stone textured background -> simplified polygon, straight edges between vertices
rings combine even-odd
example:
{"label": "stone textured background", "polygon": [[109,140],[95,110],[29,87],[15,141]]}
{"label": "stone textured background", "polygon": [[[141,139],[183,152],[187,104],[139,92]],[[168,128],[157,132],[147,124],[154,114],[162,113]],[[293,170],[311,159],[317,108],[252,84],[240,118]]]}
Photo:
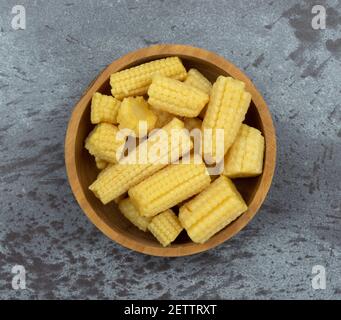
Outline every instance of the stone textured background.
{"label": "stone textured background", "polygon": [[[0,0],[0,204],[0,298],[106,298],[110,299],[129,298],[220,298],[224,299],[247,298],[295,298],[341,298],[341,167],[340,163],[341,115],[341,1],[316,1],[327,8],[327,30],[314,31],[311,27],[313,1],[304,0],[274,1],[171,0],[55,1],[18,1],[26,7],[27,30],[15,31],[11,29],[12,9],[17,0]],[[64,137],[71,110],[91,80],[113,60],[134,49],[164,42],[189,44],[217,52],[232,61],[249,75],[266,99],[273,115],[278,137],[278,165],[271,191],[258,215],[247,227],[230,241],[209,252],[185,258],[169,259],[145,256],[125,249],[109,240],[88,221],[73,198],[65,174],[63,149]],[[16,291],[11,288],[11,267],[16,264],[23,264],[27,271],[27,290]],[[311,286],[312,265],[323,264],[327,271],[327,290],[314,291]]]}

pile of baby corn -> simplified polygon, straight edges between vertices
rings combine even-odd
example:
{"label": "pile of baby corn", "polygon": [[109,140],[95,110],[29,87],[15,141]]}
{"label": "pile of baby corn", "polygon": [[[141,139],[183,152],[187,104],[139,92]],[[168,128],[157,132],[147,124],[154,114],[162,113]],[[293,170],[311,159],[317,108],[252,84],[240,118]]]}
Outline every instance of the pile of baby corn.
{"label": "pile of baby corn", "polygon": [[[97,92],[93,95],[91,106],[91,122],[96,126],[85,140],[85,147],[95,158],[96,166],[100,171],[96,180],[88,187],[104,205],[115,200],[121,212],[131,223],[144,232],[150,231],[163,246],[167,246],[175,240],[184,228],[189,236],[195,243],[204,243],[247,210],[247,205],[230,178],[255,177],[263,172],[264,139],[260,131],[243,123],[251,100],[251,95],[245,89],[245,83],[230,77],[219,76],[213,84],[196,69],[187,71],[178,57],[169,57],[144,64],[112,74],[110,80],[112,97]],[[162,128],[168,135],[165,141],[168,147],[159,151],[159,157],[167,161],[150,161],[139,163],[129,163],[130,153],[122,162],[117,160],[117,150],[126,144],[126,137],[116,134],[123,129],[128,129],[135,134],[136,139],[140,138],[139,124],[142,120],[146,125],[146,138],[131,152],[136,155],[145,147],[152,148],[156,142],[154,129]],[[211,129],[213,137],[219,128],[224,130],[223,158],[219,159],[215,150],[214,139],[210,151],[204,150],[200,156],[201,161],[194,161],[193,143],[187,131],[194,128]],[[224,170],[220,176],[210,176],[205,161],[206,157],[224,163]],[[180,153],[172,152],[172,148],[179,147],[170,144],[173,130],[180,132],[183,144]],[[190,158],[188,163],[175,162],[188,153]]]}

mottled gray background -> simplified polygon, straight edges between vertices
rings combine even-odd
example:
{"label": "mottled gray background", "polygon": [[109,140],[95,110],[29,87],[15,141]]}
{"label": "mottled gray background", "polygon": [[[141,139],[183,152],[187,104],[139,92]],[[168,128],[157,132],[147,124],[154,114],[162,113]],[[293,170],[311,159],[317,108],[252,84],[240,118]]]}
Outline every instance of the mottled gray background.
{"label": "mottled gray background", "polygon": [[[54,1],[0,0],[0,208],[0,298],[142,298],[221,298],[225,299],[246,298],[295,298],[341,298],[341,213],[340,209],[341,171],[340,159],[341,119],[341,2],[317,0],[327,8],[327,30],[314,31],[311,27],[313,1],[272,1],[172,0]],[[215,51],[233,62],[248,74],[263,94],[272,112],[278,135],[278,165],[271,191],[258,215],[247,227],[230,241],[209,252],[189,257],[168,259],[146,256],[125,249],[109,240],[88,221],[73,198],[65,174],[63,148],[65,131],[71,110],[91,80],[113,60],[134,49],[164,42],[189,44]],[[11,267],[16,264],[24,265],[27,271],[27,290],[16,291],[11,288]],[[325,266],[327,273],[327,290],[314,291],[311,286],[311,269],[316,263]],[[24,4],[27,16],[27,30],[15,31],[11,28],[11,9],[16,4]]]}

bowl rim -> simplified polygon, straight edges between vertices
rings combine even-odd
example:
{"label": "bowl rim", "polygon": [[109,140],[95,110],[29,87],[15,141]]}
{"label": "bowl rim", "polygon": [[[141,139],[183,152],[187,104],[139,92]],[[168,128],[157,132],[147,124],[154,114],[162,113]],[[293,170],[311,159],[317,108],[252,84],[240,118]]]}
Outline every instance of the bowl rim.
{"label": "bowl rim", "polygon": [[[270,111],[265,101],[250,79],[238,68],[231,62],[211,51],[187,45],[177,44],[159,44],[132,51],[114,61],[101,71],[97,77],[90,83],[73,110],[68,124],[65,139],[65,162],[67,175],[73,194],[82,210],[93,224],[108,237],[126,248],[149,255],[171,257],[193,255],[214,248],[234,236],[250,222],[262,204],[270,188],[276,165],[276,135]],[[176,56],[193,58],[215,66],[223,70],[233,77],[246,83],[246,89],[251,93],[253,102],[258,112],[263,128],[263,133],[266,143],[264,158],[266,162],[258,187],[249,205],[248,210],[230,225],[226,227],[204,244],[188,243],[174,247],[164,247],[148,246],[112,229],[104,220],[100,218],[87,200],[78,176],[75,151],[76,135],[81,118],[92,96],[110,76],[114,72],[121,70],[132,64],[144,59],[153,60],[168,56]]]}

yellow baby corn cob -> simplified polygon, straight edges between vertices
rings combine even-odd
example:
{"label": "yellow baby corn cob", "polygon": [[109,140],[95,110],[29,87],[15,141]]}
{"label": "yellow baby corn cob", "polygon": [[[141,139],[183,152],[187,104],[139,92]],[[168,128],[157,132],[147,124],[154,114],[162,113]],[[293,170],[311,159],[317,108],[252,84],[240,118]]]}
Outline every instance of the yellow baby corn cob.
{"label": "yellow baby corn cob", "polygon": [[183,122],[184,120],[185,127],[187,130],[192,131],[194,129],[199,129],[201,130],[202,125],[202,121],[198,118],[184,118]]}
{"label": "yellow baby corn cob", "polygon": [[192,162],[190,163],[186,163],[172,164],[151,176],[129,190],[128,193],[132,201],[142,215],[148,217],[153,216],[165,210],[174,206],[178,203],[191,197],[201,191],[210,184],[210,177],[205,166],[202,162],[198,164]]}
{"label": "yellow baby corn cob", "polygon": [[125,139],[120,137],[117,135],[118,131],[117,127],[111,124],[107,123],[100,123],[93,129],[87,138],[85,142],[85,147],[92,155],[108,162],[115,163],[119,160],[119,156],[120,148],[124,149],[123,148],[124,142],[125,144]]}
{"label": "yellow baby corn cob", "polygon": [[[203,122],[203,126],[202,127],[204,136],[210,132],[204,129],[212,129],[212,146],[204,145],[204,149],[205,159],[208,159],[213,162],[219,162],[230,147],[234,141],[248,109],[251,99],[251,94],[245,91],[245,84],[238,80],[228,77],[219,76],[217,80],[214,84],[211,92],[211,96]],[[222,153],[217,151],[219,149],[216,143],[217,129],[223,129],[224,142]]]}
{"label": "yellow baby corn cob", "polygon": [[172,242],[173,242],[183,229],[177,217],[172,210],[169,209],[152,218],[152,222],[148,225],[148,229],[157,239],[164,247],[168,246]]}
{"label": "yellow baby corn cob", "polygon": [[104,169],[100,170],[97,176],[97,178],[98,180],[100,176],[104,173],[111,167],[115,165],[116,164],[111,163],[107,163],[107,165]]}
{"label": "yellow baby corn cob", "polygon": [[151,106],[152,107],[150,107],[153,113],[157,116],[157,120],[155,124],[155,128],[161,128],[168,123],[175,117],[170,113],[160,110],[156,109]]}
{"label": "yellow baby corn cob", "polygon": [[138,66],[115,73],[110,76],[111,93],[115,98],[120,99],[125,97],[142,95],[146,94],[149,86],[151,84],[153,75],[157,73],[169,77],[179,80],[184,80],[187,73],[181,61],[178,57],[171,57],[162,59],[142,64]]}
{"label": "yellow baby corn cob", "polygon": [[[175,118],[161,129],[168,134],[165,141],[162,139],[168,146],[165,150],[161,149],[160,152],[160,157],[153,162],[153,159],[145,163],[134,162],[130,163],[130,156],[127,157],[128,160],[108,167],[102,171],[95,181],[90,185],[89,189],[93,191],[96,196],[105,204],[109,202],[128,191],[128,189],[139,183],[159,170],[165,167],[169,163],[176,160],[183,155],[189,152],[193,146],[187,133],[184,129],[184,125],[182,121]],[[131,157],[133,158],[135,154],[139,154],[145,148],[150,151],[159,142],[153,139],[154,135],[153,135],[140,144],[136,149],[136,151],[131,153]],[[185,147],[175,154],[174,149],[179,148],[180,140],[178,145],[173,145],[172,142],[174,134],[178,134],[181,133],[181,137],[188,141],[187,150]]]}
{"label": "yellow baby corn cob", "polygon": [[186,229],[189,236],[195,243],[203,243],[234,220],[240,215],[247,210],[247,206],[239,193],[230,179],[226,178],[224,175],[215,180],[212,184],[193,199],[183,205],[179,211],[179,219],[183,227]]}
{"label": "yellow baby corn cob", "polygon": [[[157,118],[151,110],[148,104],[143,97],[128,97],[123,100],[117,116],[117,120],[119,124],[119,129],[127,128],[132,130],[138,138],[139,137],[144,136],[154,128]],[[147,132],[143,132],[141,124],[141,133],[138,126],[144,121],[145,128]]]}
{"label": "yellow baby corn cob", "polygon": [[100,170],[104,169],[107,166],[108,162],[97,157],[95,157],[95,159],[96,167]]}
{"label": "yellow baby corn cob", "polygon": [[242,124],[235,141],[225,156],[224,165],[224,175],[232,178],[251,177],[256,176],[262,173],[263,166],[264,146],[264,138],[259,130],[244,124]]}
{"label": "yellow baby corn cob", "polygon": [[193,69],[193,68],[188,71],[186,79],[184,82],[185,83],[189,85],[193,86],[209,95],[210,95],[211,89],[212,89],[212,85],[210,81],[196,69]]}
{"label": "yellow baby corn cob", "polygon": [[113,203],[119,204],[120,202],[121,201],[127,197],[127,193],[125,193],[119,196],[113,200],[115,202]]}
{"label": "yellow baby corn cob", "polygon": [[91,109],[91,123],[96,124],[102,122],[106,122],[114,124],[118,123],[117,122],[117,116],[118,110],[120,106],[120,101],[111,96],[103,95],[97,92],[92,96]]}
{"label": "yellow baby corn cob", "polygon": [[196,88],[179,81],[159,75],[155,75],[151,84],[148,90],[149,100],[148,98],[148,103],[156,109],[162,110],[176,115],[188,117],[196,117],[208,102],[210,96]]}
{"label": "yellow baby corn cob", "polygon": [[146,231],[148,226],[152,219],[153,218],[149,218],[141,216],[140,214],[133,204],[129,198],[128,198],[121,200],[118,205],[119,208],[123,215],[133,224],[141,230],[145,232]]}

